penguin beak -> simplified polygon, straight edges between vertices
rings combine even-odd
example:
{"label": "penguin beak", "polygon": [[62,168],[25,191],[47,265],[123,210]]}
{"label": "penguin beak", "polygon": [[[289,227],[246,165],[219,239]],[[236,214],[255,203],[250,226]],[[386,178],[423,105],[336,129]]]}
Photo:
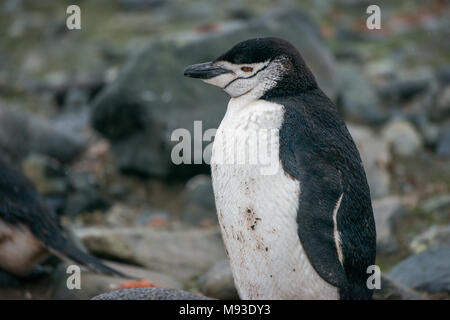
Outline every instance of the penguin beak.
{"label": "penguin beak", "polygon": [[187,67],[184,71],[184,76],[201,79],[205,80],[210,79],[223,74],[229,73],[233,72],[232,71],[219,66],[215,66],[212,62],[206,62],[208,63],[204,63],[192,65]]}

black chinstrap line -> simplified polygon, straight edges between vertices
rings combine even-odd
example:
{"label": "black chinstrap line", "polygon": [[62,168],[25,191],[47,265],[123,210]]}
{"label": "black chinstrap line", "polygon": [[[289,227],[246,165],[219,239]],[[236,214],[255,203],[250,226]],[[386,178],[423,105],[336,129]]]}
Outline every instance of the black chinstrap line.
{"label": "black chinstrap line", "polygon": [[264,70],[270,65],[271,61],[269,61],[269,63],[265,66],[259,70],[254,74],[248,77],[239,77],[230,81],[227,85],[222,88],[225,89],[231,84],[235,81],[241,79],[250,79],[254,77],[259,73]]}

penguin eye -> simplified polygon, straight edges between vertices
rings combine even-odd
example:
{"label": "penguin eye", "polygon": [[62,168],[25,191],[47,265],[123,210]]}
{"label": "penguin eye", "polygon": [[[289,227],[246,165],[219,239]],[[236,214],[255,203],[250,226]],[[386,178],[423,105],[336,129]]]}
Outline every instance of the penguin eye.
{"label": "penguin eye", "polygon": [[245,67],[241,67],[241,70],[245,72],[249,72],[253,71],[253,68],[252,67],[244,66]]}

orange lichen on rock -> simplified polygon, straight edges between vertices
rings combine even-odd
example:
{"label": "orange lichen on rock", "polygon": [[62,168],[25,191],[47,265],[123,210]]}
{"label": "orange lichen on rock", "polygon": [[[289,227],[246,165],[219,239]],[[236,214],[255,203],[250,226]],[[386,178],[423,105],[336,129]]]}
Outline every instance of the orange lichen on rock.
{"label": "orange lichen on rock", "polygon": [[160,286],[143,279],[144,280],[136,281],[131,281],[123,283],[120,285],[120,289],[140,288],[146,287],[153,288],[160,288]]}

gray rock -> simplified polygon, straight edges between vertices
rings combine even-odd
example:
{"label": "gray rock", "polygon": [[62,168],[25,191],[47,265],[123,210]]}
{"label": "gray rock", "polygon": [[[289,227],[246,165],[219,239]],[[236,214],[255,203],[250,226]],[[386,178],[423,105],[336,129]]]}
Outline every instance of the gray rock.
{"label": "gray rock", "polygon": [[82,172],[82,173],[71,174],[71,179],[74,190],[71,192],[66,201],[64,212],[70,216],[75,216],[82,213],[95,211],[96,210],[105,210],[109,208],[110,204],[107,198],[102,193],[97,183],[93,174]]}
{"label": "gray rock", "polygon": [[214,59],[238,42],[248,38],[260,36],[277,36],[289,40],[299,49],[316,76],[321,87],[333,98],[335,90],[335,76],[333,59],[320,37],[316,27],[308,16],[302,13],[287,11],[274,13],[248,22],[235,22],[219,26],[215,32],[203,33],[188,32],[154,41],[130,60],[117,80],[100,93],[94,101],[92,118],[93,126],[101,133],[112,141],[112,148],[117,164],[122,170],[135,172],[145,175],[165,176],[183,171],[188,177],[193,175],[198,166],[173,166],[170,156],[172,147],[177,142],[171,142],[171,134],[175,129],[183,128],[192,133],[194,120],[202,120],[203,130],[217,128],[225,112],[229,97],[219,89],[209,87],[200,82],[184,78],[182,72],[187,65]]}
{"label": "gray rock", "polygon": [[438,80],[441,85],[445,86],[450,84],[450,65],[444,65],[438,69],[436,76]]}
{"label": "gray rock", "polygon": [[448,212],[450,208],[450,194],[442,194],[444,195],[439,195],[426,200],[422,203],[420,207],[424,212],[429,213],[437,213]]}
{"label": "gray rock", "polygon": [[381,89],[381,93],[384,99],[390,100],[395,103],[403,102],[411,99],[417,95],[423,92],[427,89],[430,84],[431,79],[429,78],[413,79],[398,80],[390,82],[387,86]]}
{"label": "gray rock", "polygon": [[72,193],[67,198],[64,210],[65,214],[69,216],[76,216],[83,213],[90,212],[97,210],[103,210],[108,209],[110,203],[94,188],[88,190],[79,190]]}
{"label": "gray rock", "polygon": [[218,262],[204,275],[199,278],[201,292],[207,296],[218,299],[225,300],[232,300],[239,299],[239,296],[235,287],[234,281],[229,262],[227,259]]}
{"label": "gray rock", "polygon": [[437,95],[435,105],[434,103],[434,107],[430,110],[432,118],[438,120],[447,119],[450,115],[450,85],[447,85],[447,86],[443,88],[441,92]]}
{"label": "gray rock", "polygon": [[418,253],[433,247],[444,246],[450,246],[450,225],[446,226],[433,226],[421,234],[415,237],[411,242],[409,246],[412,252]]}
{"label": "gray rock", "polygon": [[338,107],[342,108],[345,117],[350,120],[372,124],[378,124],[384,121],[387,117],[386,112],[380,108],[377,94],[373,87],[363,75],[361,70],[358,69],[355,65],[349,64],[341,64],[337,69],[339,81],[339,95],[340,97]]}
{"label": "gray rock", "polygon": [[446,246],[440,247],[432,248],[412,256],[401,262],[390,271],[389,276],[394,280],[404,285],[415,289],[419,291],[423,291],[429,293],[450,293],[450,247]]}
{"label": "gray rock", "polygon": [[399,247],[393,229],[395,223],[405,214],[405,207],[402,202],[398,197],[394,196],[380,199],[372,201],[377,234],[377,253],[391,253]]}
{"label": "gray rock", "polygon": [[126,289],[118,290],[99,295],[93,298],[92,300],[211,300],[210,298],[188,292],[180,290],[176,290],[161,288],[136,288],[132,289]]}
{"label": "gray rock", "polygon": [[373,300],[423,300],[426,298],[417,292],[391,279],[387,275],[383,274],[381,276],[381,288],[378,290],[374,290]]}
{"label": "gray rock", "polygon": [[434,148],[438,140],[440,131],[438,125],[430,121],[427,116],[425,110],[421,110],[424,111],[418,113],[414,123],[423,138],[424,144],[425,146]]}
{"label": "gray rock", "polygon": [[417,131],[409,122],[402,120],[394,120],[386,125],[382,130],[383,137],[388,143],[392,149],[394,153],[401,156],[410,157],[415,155],[421,148],[423,143],[421,137]]}
{"label": "gray rock", "polygon": [[[64,265],[57,270],[55,284],[51,297],[52,299],[63,300],[87,300],[106,292],[119,289],[122,285],[126,285],[130,281],[134,281],[139,282],[139,280],[114,277],[88,272],[81,272],[81,289],[77,290],[69,290],[67,287],[67,279],[66,266]],[[129,265],[108,262],[109,265],[126,274],[145,281],[155,286],[160,287],[176,289],[180,289],[182,285],[171,277],[164,274]]]}
{"label": "gray rock", "polygon": [[194,225],[205,224],[218,223],[217,219],[214,196],[211,177],[206,175],[197,175],[192,178],[186,183],[185,196],[186,201],[181,219],[183,221]]}
{"label": "gray rock", "polygon": [[436,150],[436,152],[439,156],[444,157],[450,157],[450,125],[448,125],[441,129],[441,132],[438,139]]}
{"label": "gray rock", "polygon": [[389,195],[390,176],[387,167],[392,159],[386,142],[384,141],[370,129],[361,126],[349,125],[348,128],[356,144],[361,156],[368,181],[372,198],[375,199]]}
{"label": "gray rock", "polygon": [[22,113],[4,108],[0,108],[0,150],[3,154],[7,154],[12,160],[21,160],[30,153],[43,154],[56,159],[62,162],[67,162],[72,160],[82,152],[85,147],[85,141],[81,138],[74,135],[70,135],[60,130],[53,128],[50,124],[43,120],[30,117]]}
{"label": "gray rock", "polygon": [[76,230],[76,235],[82,239],[83,243],[89,251],[99,256],[108,257],[147,267],[152,270],[163,272],[174,277],[179,280],[184,281],[202,275],[213,266],[215,262],[226,257],[220,233],[217,228],[210,229],[165,231],[149,228],[88,228]]}
{"label": "gray rock", "polygon": [[186,184],[185,193],[186,191],[186,197],[197,204],[209,209],[215,210],[215,202],[214,195],[211,178],[209,175],[197,175],[189,180]]}

